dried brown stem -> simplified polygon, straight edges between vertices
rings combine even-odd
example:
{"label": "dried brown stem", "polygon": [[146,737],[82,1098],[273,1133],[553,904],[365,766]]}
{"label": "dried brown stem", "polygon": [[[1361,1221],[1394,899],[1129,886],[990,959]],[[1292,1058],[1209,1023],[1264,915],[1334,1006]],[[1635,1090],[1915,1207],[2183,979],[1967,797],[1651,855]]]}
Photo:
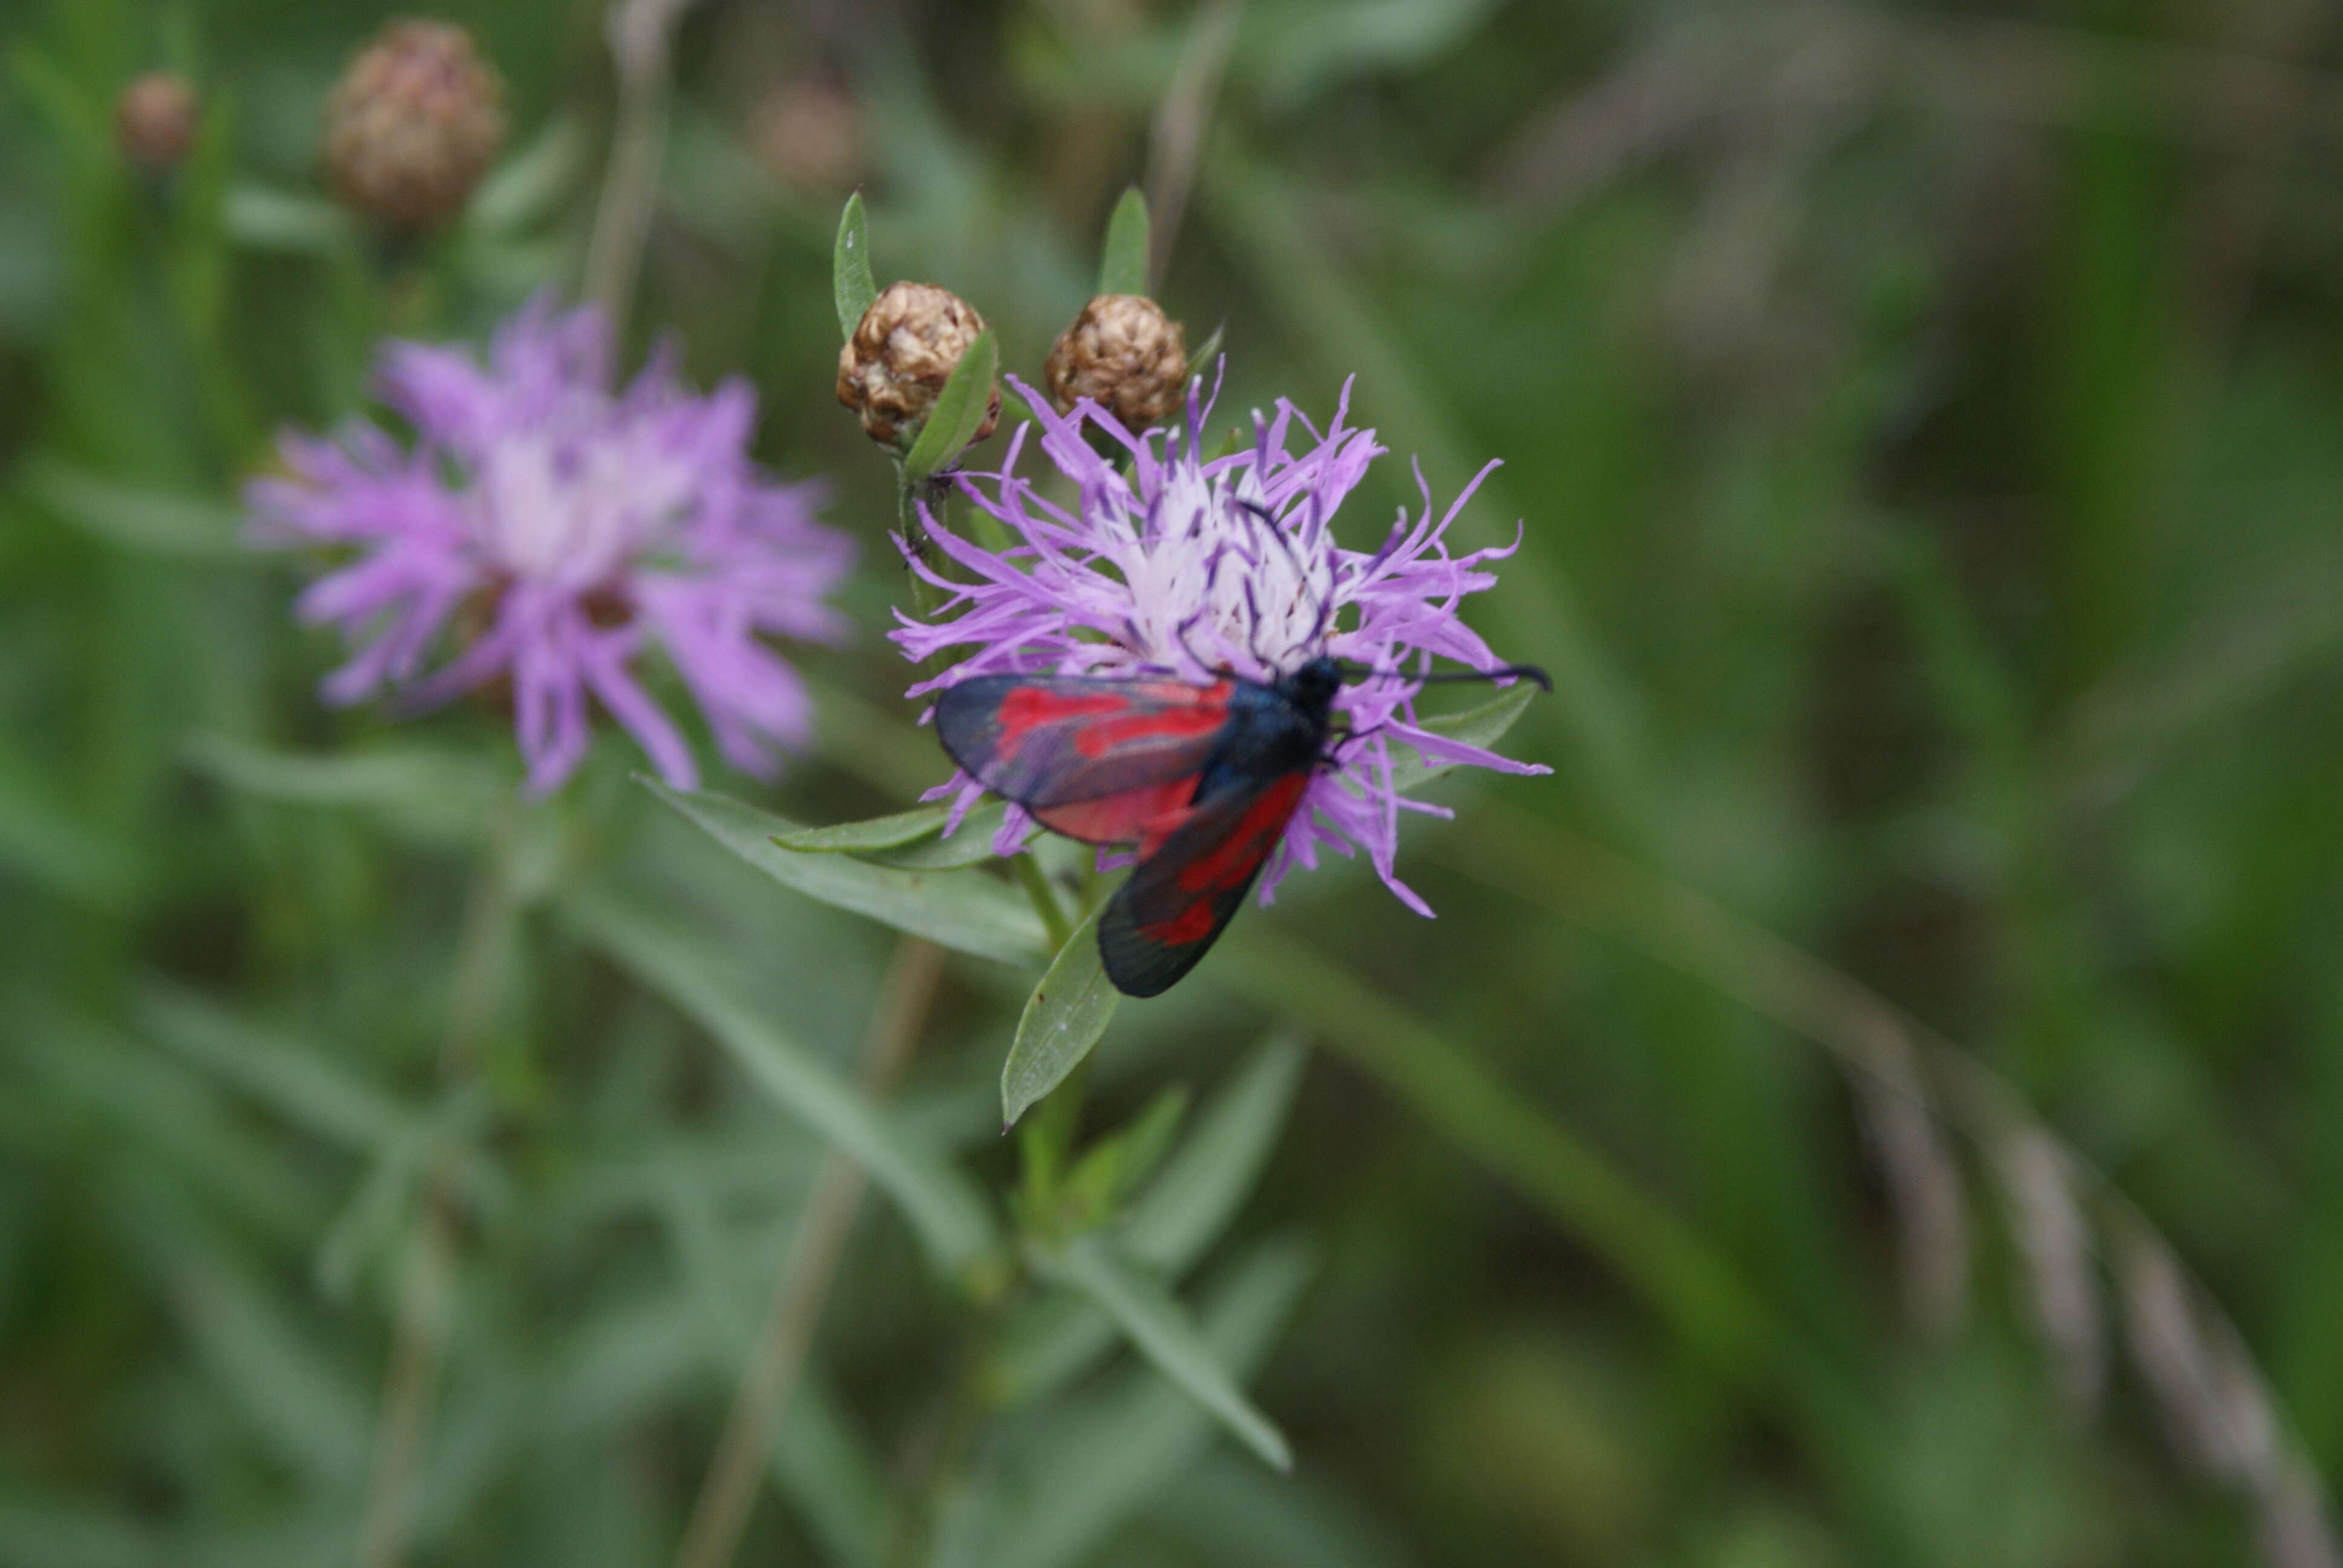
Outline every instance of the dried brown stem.
{"label": "dried brown stem", "polygon": [[1234,39],[1242,0],[1205,0],[1195,16],[1175,71],[1153,121],[1144,187],[1151,218],[1149,276],[1151,289],[1162,278],[1183,216],[1206,129]]}
{"label": "dried brown stem", "polygon": [[[867,1184],[861,1166],[834,1149],[820,1163],[810,1198],[783,1263],[766,1317],[676,1557],[674,1568],[724,1568],[734,1557],[756,1496],[757,1486],[779,1420],[803,1369]],[[898,942],[860,1050],[862,1088],[874,1097],[884,1093],[899,1077],[920,1035],[942,968],[943,950],[922,939],[906,936]]]}
{"label": "dried brown stem", "polygon": [[[357,1555],[359,1568],[398,1568],[407,1557],[415,1479],[421,1467],[446,1345],[451,1275],[458,1238],[457,1153],[443,1150],[428,1163],[416,1230],[403,1269]],[[517,827],[514,808],[507,807],[492,821],[463,920],[439,1070],[444,1088],[458,1092],[478,1077],[479,1048],[492,1020],[513,912],[509,858]]]}

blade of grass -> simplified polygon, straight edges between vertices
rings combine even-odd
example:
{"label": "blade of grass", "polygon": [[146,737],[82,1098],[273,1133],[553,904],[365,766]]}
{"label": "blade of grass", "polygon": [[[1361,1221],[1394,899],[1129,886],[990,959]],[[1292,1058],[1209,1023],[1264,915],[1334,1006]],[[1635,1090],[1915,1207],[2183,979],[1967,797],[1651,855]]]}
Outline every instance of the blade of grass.
{"label": "blade of grass", "polygon": [[956,1275],[980,1260],[994,1244],[994,1225],[982,1199],[970,1180],[905,1134],[884,1111],[825,1062],[801,1050],[734,994],[712,970],[689,936],[605,893],[575,893],[559,902],[559,915],[583,938],[707,1029],[760,1089],[857,1161],[905,1213],[940,1271]]}

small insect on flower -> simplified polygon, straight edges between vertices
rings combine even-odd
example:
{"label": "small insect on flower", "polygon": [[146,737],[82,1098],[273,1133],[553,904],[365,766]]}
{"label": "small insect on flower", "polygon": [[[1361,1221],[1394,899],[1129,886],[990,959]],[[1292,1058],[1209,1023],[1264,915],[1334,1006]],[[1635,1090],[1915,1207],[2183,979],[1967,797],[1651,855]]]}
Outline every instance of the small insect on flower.
{"label": "small insect on flower", "polygon": [[[1203,415],[1193,397],[1186,430],[1138,437],[1087,401],[1061,420],[1024,387],[1047,453],[1081,488],[1078,511],[1054,507],[1012,473],[1023,430],[1001,475],[962,478],[963,490],[1022,539],[998,555],[937,529],[936,543],[966,578],[919,570],[950,596],[937,621],[907,621],[894,636],[910,658],[978,643],[952,670],[911,690],[932,695],[939,738],[967,779],[947,789],[966,803],[987,788],[1016,804],[997,849],[1014,852],[1031,822],[1088,843],[1134,847],[1137,867],[1101,914],[1098,940],[1107,978],[1127,995],[1156,996],[1185,975],[1206,952],[1257,882],[1266,901],[1287,863],[1313,864],[1316,847],[1365,848],[1387,885],[1419,912],[1431,912],[1393,874],[1398,811],[1441,809],[1403,798],[1393,782],[1393,740],[1428,758],[1526,773],[1545,771],[1441,736],[1416,724],[1413,700],[1423,685],[1449,680],[1547,680],[1531,666],[1500,665],[1455,616],[1456,599],[1495,580],[1473,567],[1514,547],[1451,556],[1442,539],[1458,508],[1401,518],[1378,550],[1352,551],[1336,545],[1328,519],[1380,447],[1341,420],[1297,457],[1284,445],[1300,415],[1282,403],[1272,420],[1256,416],[1253,447],[1209,462],[1199,457]],[[1131,454],[1128,476],[1092,450],[1081,435],[1087,421]],[[1476,668],[1437,676],[1402,665],[1453,657]]]}
{"label": "small insect on flower", "polygon": [[1209,684],[1096,677],[985,677],[944,689],[934,709],[940,740],[962,769],[1061,834],[1090,844],[1136,844],[1139,863],[1102,912],[1097,933],[1105,973],[1121,991],[1139,998],[1159,995],[1192,970],[1224,930],[1283,835],[1317,769],[1341,767],[1340,744],[1353,738],[1335,724],[1332,703],[1346,677],[1396,678],[1413,681],[1530,679],[1550,691],[1545,673],[1529,665],[1443,676],[1371,670],[1321,655],[1265,682],[1228,674]]}
{"label": "small insect on flower", "polygon": [[384,404],[416,433],[409,448],[373,424],[356,423],[334,441],[287,434],[280,447],[287,475],[249,487],[258,543],[347,548],[357,556],[310,586],[297,605],[302,619],[338,623],[357,651],[322,687],[327,701],[352,704],[387,686],[411,711],[480,688],[508,696],[532,790],[558,787],[587,752],[596,704],[636,738],[669,784],[690,789],[698,777],[690,744],[635,675],[638,657],[656,645],[701,709],[726,759],[749,773],[769,773],[774,751],[809,739],[812,705],[801,681],[768,638],[842,639],[848,623],[822,600],[850,567],[852,542],[814,518],[819,486],[774,484],[748,457],[756,396],[738,379],[699,397],[683,386],[663,350],[629,386],[613,392],[610,333],[594,308],[558,313],[542,297],[498,331],[484,366],[464,349],[398,343],[387,349],[379,385]]}

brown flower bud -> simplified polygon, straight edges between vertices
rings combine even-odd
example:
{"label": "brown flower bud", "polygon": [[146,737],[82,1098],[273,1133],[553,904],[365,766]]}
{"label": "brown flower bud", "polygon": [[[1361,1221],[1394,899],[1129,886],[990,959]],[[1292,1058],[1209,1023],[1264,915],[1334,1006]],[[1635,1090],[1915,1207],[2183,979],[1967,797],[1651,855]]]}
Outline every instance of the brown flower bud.
{"label": "brown flower bud", "polygon": [[116,144],[126,156],[144,168],[158,173],[176,166],[192,147],[198,131],[199,102],[194,86],[186,77],[169,71],[153,71],[135,78],[119,94],[113,111]]}
{"label": "brown flower bud", "polygon": [[355,56],[327,101],[325,161],[332,181],[346,204],[397,231],[414,233],[436,227],[460,212],[502,142],[501,87],[497,76],[479,56],[467,30],[451,23],[409,20],[392,23]]}
{"label": "brown flower bud", "polygon": [[1055,345],[1044,367],[1044,381],[1058,409],[1068,412],[1079,398],[1091,398],[1133,432],[1166,421],[1182,406],[1188,362],[1182,327],[1148,298],[1132,295],[1103,295],[1093,297]]}
{"label": "brown flower bud", "polygon": [[[890,444],[922,424],[956,366],[986,326],[974,309],[945,289],[928,284],[896,282],[879,294],[840,351],[837,386],[839,402],[858,413],[864,429],[874,440]],[[1001,398],[996,383],[975,441],[987,437],[997,426]]]}

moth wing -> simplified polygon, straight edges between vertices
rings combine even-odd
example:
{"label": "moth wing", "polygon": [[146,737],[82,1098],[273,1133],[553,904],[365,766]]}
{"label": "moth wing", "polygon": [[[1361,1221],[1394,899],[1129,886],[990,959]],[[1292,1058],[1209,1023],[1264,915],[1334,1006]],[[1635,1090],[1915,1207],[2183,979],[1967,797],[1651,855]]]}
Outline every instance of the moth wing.
{"label": "moth wing", "polygon": [[1209,950],[1241,905],[1304,795],[1312,772],[1305,768],[1272,775],[1252,788],[1229,790],[1193,809],[1146,856],[1109,901],[1100,920],[1099,939],[1103,967],[1110,980],[1125,994],[1144,998],[1159,994],[1185,975]]}
{"label": "moth wing", "polygon": [[1135,844],[1142,857],[1151,854],[1161,842],[1193,815],[1194,778],[1192,774],[1092,799],[1031,809],[1032,814],[1042,825],[1065,837],[1093,844]]}
{"label": "moth wing", "polygon": [[[1070,817],[1090,829],[1070,835],[1103,842],[1133,839],[1141,814],[1154,809],[1162,799],[1146,792],[1183,782],[1190,789],[1227,725],[1233,683],[1078,677],[996,676],[965,679],[938,694],[934,710],[939,739],[960,768],[997,794],[1041,814],[1045,809],[1130,796],[1121,809]],[[1101,829],[1118,823],[1133,829],[1108,835]]]}

